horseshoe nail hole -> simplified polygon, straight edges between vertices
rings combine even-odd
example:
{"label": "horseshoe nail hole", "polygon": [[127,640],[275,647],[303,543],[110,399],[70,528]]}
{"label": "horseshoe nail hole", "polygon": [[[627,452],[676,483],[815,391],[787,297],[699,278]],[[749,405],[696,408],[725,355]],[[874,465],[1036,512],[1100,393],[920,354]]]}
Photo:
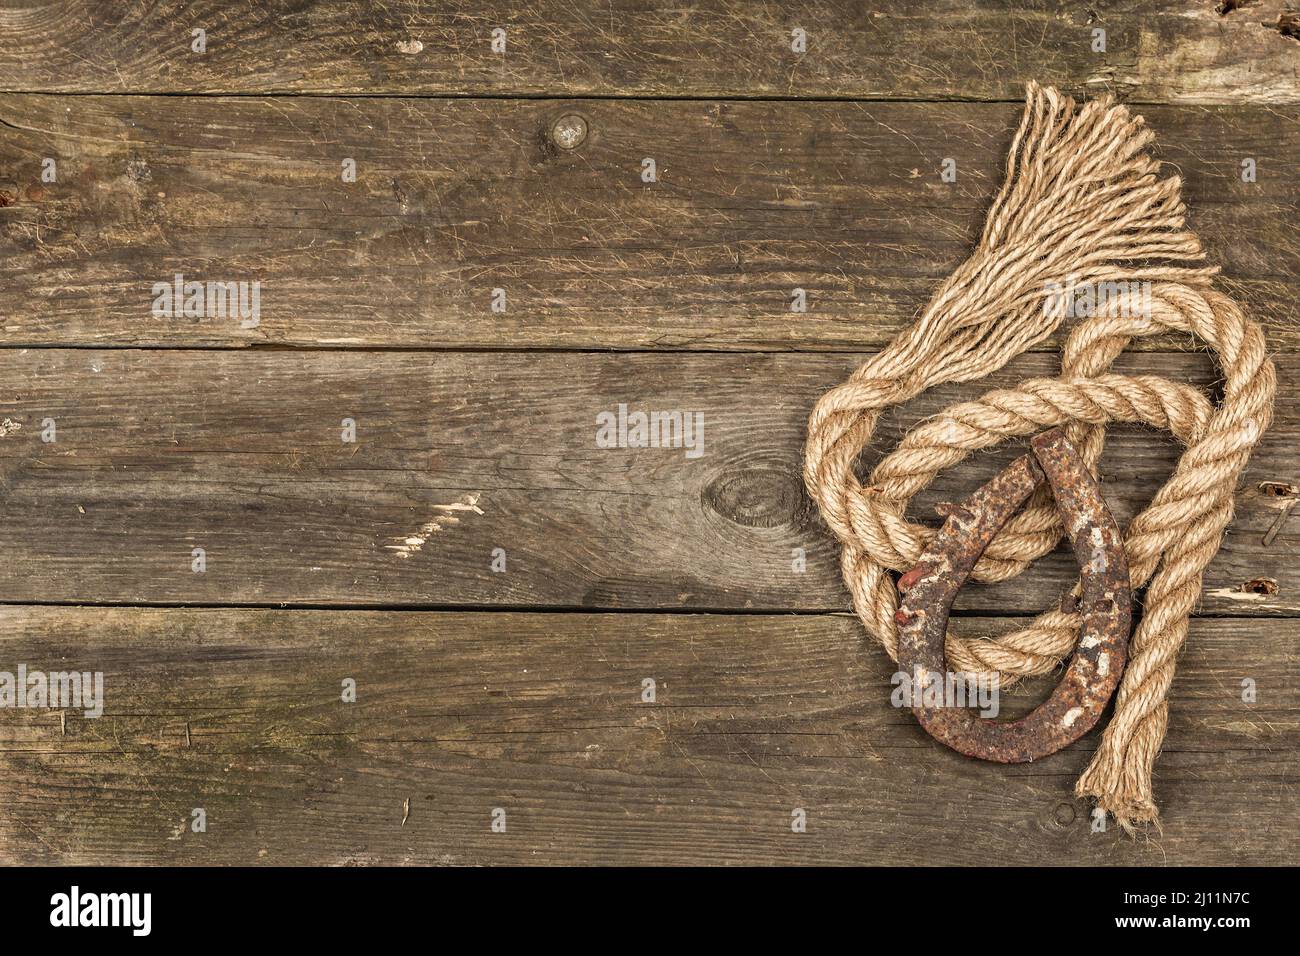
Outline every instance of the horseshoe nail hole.
{"label": "horseshoe nail hole", "polygon": [[1274,579],[1260,577],[1245,582],[1240,585],[1240,592],[1245,593],[1267,596],[1276,595],[1279,591],[1279,587],[1278,582]]}
{"label": "horseshoe nail hole", "polygon": [[1284,10],[1279,16],[1277,22],[1273,27],[1281,35],[1296,40],[1300,40],[1300,14],[1290,10]]}
{"label": "horseshoe nail hole", "polygon": [[1280,498],[1300,497],[1300,486],[1278,481],[1263,481],[1258,484],[1258,490],[1267,497]]}
{"label": "horseshoe nail hole", "polygon": [[1077,812],[1074,806],[1069,803],[1062,803],[1057,805],[1053,812],[1053,820],[1058,826],[1067,827],[1073,824],[1077,818]]}

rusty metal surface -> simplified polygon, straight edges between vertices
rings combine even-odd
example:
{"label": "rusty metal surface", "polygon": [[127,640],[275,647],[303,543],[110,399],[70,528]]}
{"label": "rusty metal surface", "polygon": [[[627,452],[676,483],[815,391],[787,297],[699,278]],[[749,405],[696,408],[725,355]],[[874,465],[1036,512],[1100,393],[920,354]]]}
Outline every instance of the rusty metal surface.
{"label": "rusty metal surface", "polygon": [[985,548],[1042,479],[1048,481],[1081,570],[1078,610],[1082,618],[1080,639],[1065,674],[1049,698],[1029,715],[1006,723],[984,718],[964,706],[912,706],[920,723],[933,737],[965,755],[1003,763],[1031,761],[1056,752],[1079,738],[1095,725],[1119,682],[1126,661],[1132,607],[1129,573],[1119,529],[1101,497],[1100,489],[1060,429],[1053,429],[1031,440],[1032,453],[1015,461],[961,504],[943,506],[947,520],[916,566],[898,580],[902,599],[897,615],[899,665],[918,687],[934,675],[947,676],[944,643],[951,604]]}

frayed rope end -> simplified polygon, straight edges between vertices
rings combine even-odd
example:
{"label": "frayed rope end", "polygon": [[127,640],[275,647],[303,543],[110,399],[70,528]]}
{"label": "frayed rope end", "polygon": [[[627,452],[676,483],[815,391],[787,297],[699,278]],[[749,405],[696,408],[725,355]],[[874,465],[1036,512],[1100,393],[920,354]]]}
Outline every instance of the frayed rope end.
{"label": "frayed rope end", "polygon": [[1157,834],[1162,832],[1157,805],[1150,798],[1134,797],[1100,791],[1092,785],[1086,775],[1076,783],[1075,794],[1078,798],[1090,800],[1096,807],[1114,820],[1129,837],[1136,837],[1139,833],[1154,829]]}

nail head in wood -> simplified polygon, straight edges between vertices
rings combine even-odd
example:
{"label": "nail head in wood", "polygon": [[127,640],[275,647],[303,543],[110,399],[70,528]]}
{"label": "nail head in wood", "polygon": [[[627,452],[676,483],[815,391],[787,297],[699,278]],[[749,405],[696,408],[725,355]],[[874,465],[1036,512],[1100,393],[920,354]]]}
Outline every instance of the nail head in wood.
{"label": "nail head in wood", "polygon": [[588,125],[585,118],[577,114],[567,114],[557,119],[552,128],[551,135],[552,140],[557,147],[566,150],[572,150],[577,148],[585,142],[588,132]]}

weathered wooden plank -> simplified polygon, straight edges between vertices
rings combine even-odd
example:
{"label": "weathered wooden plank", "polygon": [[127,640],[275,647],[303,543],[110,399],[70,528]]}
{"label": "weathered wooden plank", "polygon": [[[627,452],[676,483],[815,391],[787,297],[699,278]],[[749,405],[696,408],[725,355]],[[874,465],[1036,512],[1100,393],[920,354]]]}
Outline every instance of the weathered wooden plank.
{"label": "weathered wooden plank", "polygon": [[[1088,806],[1070,795],[1098,735],[1031,766],[997,766],[963,758],[928,739],[908,713],[889,705],[891,665],[877,649],[863,646],[855,620],[837,616],[597,615],[41,608],[0,608],[0,669],[79,669],[104,673],[104,715],[96,719],[41,710],[0,710],[0,743],[5,769],[0,814],[0,858],[6,863],[318,864],[323,863],[822,863],[1283,864],[1296,851],[1300,685],[1293,623],[1198,619],[1172,689],[1169,732],[1156,774],[1164,831],[1152,841],[1090,831]],[[1026,711],[1035,697],[1007,695],[1002,716]],[[357,702],[341,702],[343,679],[356,680]],[[206,810],[207,832],[190,830],[193,809]],[[794,809],[806,810],[807,833],[790,830]],[[1241,681],[1255,679],[1258,699],[1243,703]],[[491,832],[493,809],[505,810],[506,832]],[[646,678],[655,680],[654,703],[641,701]]]}
{"label": "weathered wooden plank", "polygon": [[[1282,18],[1284,0],[1262,0],[1222,14],[1211,0],[1133,0],[1091,5],[1053,0],[1033,4],[947,0],[916,6],[867,6],[846,0],[818,0],[798,6],[723,0],[668,7],[641,0],[543,0],[534,3],[314,2],[288,1],[104,3],[93,0],[48,0],[5,11],[0,18],[0,89],[86,92],[284,92],[782,96],[995,99],[1016,98],[1029,78],[1082,90],[1108,86],[1143,101],[1294,102],[1299,98],[1295,20]],[[193,30],[206,30],[204,52],[196,52]],[[796,51],[795,28],[805,32],[805,51]],[[1104,50],[1095,49],[1097,29],[1105,30]]]}
{"label": "weathered wooden plank", "polygon": [[[879,346],[912,318],[938,284],[969,254],[1001,177],[1019,106],[1007,104],[320,99],[6,95],[0,98],[0,189],[12,202],[0,211],[0,341],[9,344],[250,345],[561,348],[858,349]],[[1300,200],[1300,111],[1267,107],[1203,109],[1161,107],[1143,110],[1161,138],[1161,156],[1186,177],[1191,219],[1232,290],[1267,324],[1279,348],[1300,344],[1291,308],[1299,293],[1300,247],[1294,225]],[[155,286],[179,273],[192,280],[260,282],[258,323],[228,314],[172,319],[154,315]],[[558,117],[576,110],[588,119],[589,139],[571,154],[547,145],[546,135]],[[1242,158],[1256,160],[1258,182],[1240,182]],[[58,183],[40,182],[45,157],[58,162]],[[944,157],[957,160],[957,182],[939,181]],[[641,162],[655,158],[659,182],[642,183]],[[806,289],[809,312],[791,313],[795,288]],[[357,161],[357,183],[341,181],[346,158]],[[505,312],[492,311],[495,288],[505,289]]]}
{"label": "weathered wooden plank", "polygon": [[[848,605],[838,574],[838,549],[803,490],[800,476],[806,417],[819,396],[846,377],[863,357],[834,354],[641,354],[310,352],[55,349],[7,351],[0,367],[0,422],[4,423],[0,536],[0,601],[361,604],[840,610]],[[1295,450],[1300,424],[1300,357],[1279,356],[1278,420],[1252,460],[1239,513],[1208,576],[1204,610],[1216,613],[1291,614],[1300,609],[1300,573],[1289,558],[1300,544],[1300,517],[1284,524],[1269,547],[1261,542],[1284,502],[1254,491],[1261,480],[1297,483]],[[1177,459],[1172,441],[1135,428],[1116,430],[1102,467],[1108,501],[1122,523],[1143,506]],[[632,410],[704,416],[697,449],[669,448],[597,447],[598,414]],[[963,590],[962,608],[1007,613],[1036,611],[1056,600],[1075,573],[1073,559],[1062,552],[1019,581]],[[930,504],[968,493],[1024,447],[1006,446],[946,475],[915,505],[914,514],[933,517]],[[1125,357],[1118,368],[1207,383],[1213,376],[1203,354],[1146,354]],[[892,447],[900,426],[985,386],[940,389],[886,420],[868,462]],[[1031,354],[1012,364],[993,384],[1055,373],[1055,357]],[[1239,593],[1243,581],[1275,578],[1280,590],[1272,596]],[[203,574],[191,570],[195,547],[207,554]],[[796,573],[792,554],[805,548],[808,570]],[[344,442],[345,418],[355,422],[356,442]],[[492,570],[497,548],[506,553],[504,574]]]}

